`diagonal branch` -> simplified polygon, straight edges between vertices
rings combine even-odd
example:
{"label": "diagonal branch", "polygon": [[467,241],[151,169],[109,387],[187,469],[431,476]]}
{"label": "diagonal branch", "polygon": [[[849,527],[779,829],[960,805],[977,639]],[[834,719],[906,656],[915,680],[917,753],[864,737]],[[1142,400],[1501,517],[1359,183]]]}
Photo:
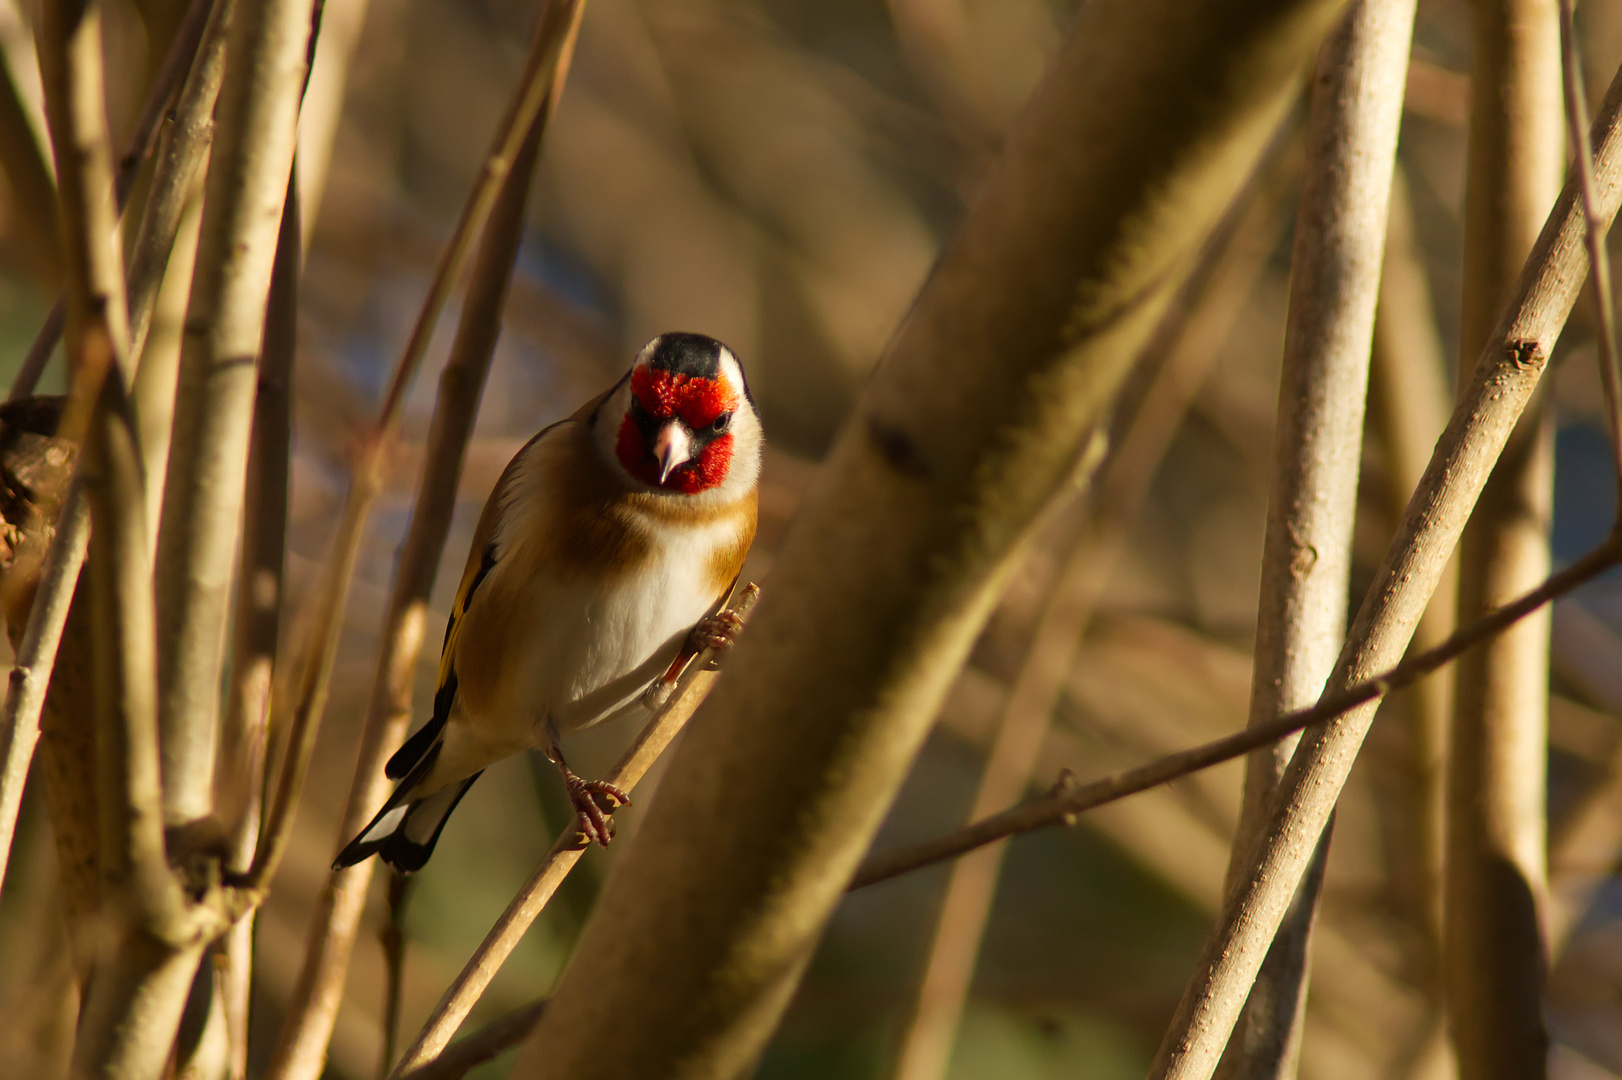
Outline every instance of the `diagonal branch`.
{"label": "diagonal branch", "polygon": [[1328,694],[1312,707],[1285,714],[1235,734],[1081,786],[1067,771],[1050,793],[936,839],[868,858],[852,877],[849,889],[863,888],[960,856],[982,846],[1037,829],[1074,824],[1075,815],[1234,759],[1302,730],[1322,726],[1392,692],[1411,685],[1474,646],[1493,637],[1553,599],[1566,594],[1622,562],[1622,534],[1614,532],[1604,543],[1549,579],[1537,589],[1459,631],[1432,650],[1410,656],[1386,672]]}
{"label": "diagonal branch", "polygon": [[[590,845],[590,841],[570,822],[446,991],[392,1074],[392,1080],[400,1080],[442,1052],[508,957]],[[673,694],[648,721],[632,745],[604,778],[606,782],[627,792],[639,783],[707,696],[720,673],[712,669],[713,651],[707,650],[690,662]],[[759,587],[751,583],[736,597],[731,610],[742,620],[747,620],[759,596]]]}

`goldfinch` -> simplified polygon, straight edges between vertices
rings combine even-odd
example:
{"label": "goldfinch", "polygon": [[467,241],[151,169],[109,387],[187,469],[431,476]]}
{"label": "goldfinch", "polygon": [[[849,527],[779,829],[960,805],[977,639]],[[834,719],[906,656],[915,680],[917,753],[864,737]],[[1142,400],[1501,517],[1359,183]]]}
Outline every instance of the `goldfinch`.
{"label": "goldfinch", "polygon": [[375,819],[336,856],[335,869],[352,865],[375,853],[403,873],[425,864],[452,810],[487,765],[536,746],[558,767],[586,837],[606,846],[612,831],[605,811],[630,801],[612,785],[582,780],[569,769],[557,745],[562,737],[605,719],[651,708],[678,654],[728,642],[737,622],[716,614],[739,573],[754,536],[763,434],[739,361],[721,342],[698,334],[666,333],[649,342],[615,386],[529,440],[504,470],[480,517],[446,631],[432,716],[386,763],[386,776],[401,781]]}

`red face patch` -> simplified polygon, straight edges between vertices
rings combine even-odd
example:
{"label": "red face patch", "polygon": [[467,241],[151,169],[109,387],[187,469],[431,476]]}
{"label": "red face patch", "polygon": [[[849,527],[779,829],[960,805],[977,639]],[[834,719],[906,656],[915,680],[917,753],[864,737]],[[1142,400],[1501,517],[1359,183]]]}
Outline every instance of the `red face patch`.
{"label": "red face patch", "polygon": [[[683,375],[641,366],[632,372],[630,388],[643,409],[661,425],[678,417],[692,432],[701,432],[723,414],[736,410],[739,396],[731,387],[717,380]],[[641,427],[629,413],[623,419],[617,435],[616,454],[621,463],[634,478],[650,486],[684,494],[696,494],[715,487],[725,480],[733,451],[733,436],[729,433],[713,437],[693,459],[673,469],[662,485],[659,481],[659,467]]]}
{"label": "red face patch", "polygon": [[643,366],[635,369],[631,377],[631,388],[638,400],[651,416],[662,420],[679,417],[695,432],[708,426],[723,413],[735,410],[738,404],[738,395],[727,383],[706,378],[689,376]]}

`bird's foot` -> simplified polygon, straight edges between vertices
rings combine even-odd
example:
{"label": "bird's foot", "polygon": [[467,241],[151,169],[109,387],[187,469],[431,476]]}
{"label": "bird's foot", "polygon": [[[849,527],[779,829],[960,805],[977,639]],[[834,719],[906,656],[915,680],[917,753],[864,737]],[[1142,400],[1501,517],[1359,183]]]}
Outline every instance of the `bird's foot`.
{"label": "bird's foot", "polygon": [[736,642],[743,628],[743,620],[729,610],[725,610],[713,615],[704,617],[694,627],[689,636],[689,646],[695,653],[708,648],[721,653],[729,650]]}
{"label": "bird's foot", "polygon": [[569,772],[565,777],[565,786],[576,815],[577,828],[587,841],[607,847],[614,834],[612,812],[619,807],[630,805],[631,800],[623,790],[604,781],[587,781]]}

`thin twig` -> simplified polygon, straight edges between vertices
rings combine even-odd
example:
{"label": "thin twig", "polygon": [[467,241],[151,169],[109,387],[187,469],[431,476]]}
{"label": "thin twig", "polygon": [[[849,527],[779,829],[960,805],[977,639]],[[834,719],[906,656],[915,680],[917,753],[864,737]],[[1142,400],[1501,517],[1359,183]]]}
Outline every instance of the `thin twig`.
{"label": "thin twig", "polygon": [[[296,175],[290,176],[270,288],[263,350],[255,397],[241,555],[237,580],[230,690],[219,759],[226,774],[217,785],[220,819],[233,828],[230,869],[244,873],[251,865],[258,836],[264,784],[272,674],[277,654],[283,597],[291,446],[291,385],[296,354],[301,253],[301,203]],[[232,926],[224,946],[223,996],[229,1048],[228,1074],[231,1080],[246,1078],[254,912]]]}
{"label": "thin twig", "polygon": [[1581,196],[1599,332],[1600,373],[1607,405],[1607,417],[1619,503],[1622,508],[1622,364],[1618,355],[1615,307],[1606,238],[1609,225],[1600,211],[1593,173],[1593,151],[1589,136],[1589,121],[1571,0],[1558,0],[1563,63],[1562,68],[1569,138],[1574,151],[1573,164]]}
{"label": "thin twig", "polygon": [[1240,732],[1079,787],[1067,772],[1048,794],[934,840],[869,858],[856,872],[849,887],[852,891],[957,857],[982,846],[1034,829],[1073,824],[1075,815],[1233,759],[1299,731],[1335,720],[1349,711],[1412,684],[1479,643],[1490,640],[1528,614],[1622,562],[1622,534],[1614,532],[1604,542],[1524,596],[1458,631],[1435,649],[1408,657],[1385,673],[1328,695],[1310,708],[1294,711]]}
{"label": "thin twig", "polygon": [[482,230],[524,141],[550,101],[555,101],[569,65],[585,0],[550,0],[543,12],[517,94],[452,237],[441,258],[411,336],[394,371],[378,415],[359,452],[336,538],[313,596],[314,612],[306,624],[313,628],[296,668],[300,676],[287,711],[288,748],[247,885],[255,890],[269,880],[286,849],[299,796],[317,732],[335,656],[343,606],[359,552],[364,527],[372,505],[383,486],[387,453],[398,423],[404,395],[420,363],[439,314],[476,236]]}
{"label": "thin twig", "polygon": [[[391,1075],[398,1080],[442,1052],[508,957],[590,845],[572,818],[534,872],[521,888],[443,996]],[[710,668],[715,654],[708,649],[690,662],[672,696],[648,721],[633,744],[603,779],[626,792],[635,787],[707,696],[719,673]],[[759,587],[751,583],[735,598],[731,610],[741,620],[747,620],[759,596]]]}
{"label": "thin twig", "polygon": [[490,1022],[469,1035],[450,1044],[437,1056],[400,1075],[396,1080],[459,1080],[474,1067],[492,1060],[503,1052],[520,1044],[534,1028],[547,1004],[546,999],[540,999],[518,1008]]}
{"label": "thin twig", "polygon": [[[193,63],[216,0],[191,0],[146,99],[125,153],[119,160],[114,182],[116,205],[121,214],[126,206],[141,166],[151,155],[156,146],[165,112]],[[32,393],[62,334],[65,321],[64,301],[60,297],[53,307],[28,351],[8,393],[8,400],[17,400]],[[218,0],[222,6],[228,6],[230,0]],[[138,355],[139,349],[132,349],[132,355]]]}
{"label": "thin twig", "polygon": [[384,955],[386,972],[383,1017],[383,1040],[378,1062],[377,1080],[386,1080],[391,1070],[397,1046],[403,989],[406,942],[403,923],[405,909],[409,899],[413,878],[396,870],[389,877],[387,902],[387,919],[378,934]]}

